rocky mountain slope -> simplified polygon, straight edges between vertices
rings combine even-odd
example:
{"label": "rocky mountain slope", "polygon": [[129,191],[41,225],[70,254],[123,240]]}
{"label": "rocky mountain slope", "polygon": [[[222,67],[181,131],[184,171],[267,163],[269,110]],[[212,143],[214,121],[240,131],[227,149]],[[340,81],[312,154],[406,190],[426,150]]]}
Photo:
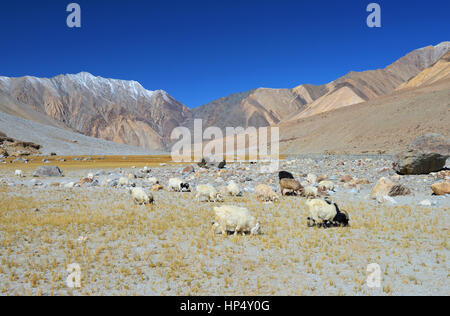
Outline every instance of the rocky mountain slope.
{"label": "rocky mountain slope", "polygon": [[[368,101],[390,93],[425,69],[437,62],[443,55],[450,51],[450,42],[444,42],[435,46],[430,46],[413,51],[384,69],[361,72],[352,72],[328,84],[316,86],[307,84],[298,86],[293,89],[267,89],[261,88],[246,92],[231,95],[211,102],[193,110],[193,118],[203,118],[205,126],[232,127],[240,126],[245,127],[252,126],[259,127],[270,126],[285,121],[294,121],[343,107]],[[191,128],[193,122],[189,120],[183,124]]]}
{"label": "rocky mountain slope", "polygon": [[190,113],[187,108],[164,91],[150,91],[145,89],[138,83],[134,81],[125,81],[95,77],[88,73],[81,73],[74,75],[61,75],[50,79],[33,77],[13,78],[0,77],[0,110],[4,112],[41,123],[73,130],[85,135],[130,145],[153,149],[163,148],[171,131],[189,117]]}
{"label": "rocky mountain slope", "polygon": [[[307,103],[289,89],[272,89],[260,88],[247,92],[234,94],[214,101],[198,108],[193,109],[193,119],[203,119],[204,126],[216,126],[221,128],[230,127],[242,127],[246,128],[250,126],[263,127],[277,124],[284,119],[288,118],[290,114],[298,111]],[[192,125],[192,119],[184,123],[189,127]]]}
{"label": "rocky mountain slope", "polygon": [[450,133],[450,80],[446,79],[433,84],[413,89],[403,89],[367,102],[352,105],[294,121],[284,122],[279,125],[281,137],[280,151],[284,153],[298,154],[311,153],[373,153],[384,152],[392,154],[404,149],[415,138],[427,133],[438,133],[448,137]]}
{"label": "rocky mountain slope", "polygon": [[[430,46],[413,51],[384,69],[373,70],[362,72],[351,72],[345,76],[323,86],[318,86],[313,88],[315,98],[311,97],[307,106],[296,114],[291,116],[288,120],[293,121],[354,104],[365,102],[390,93],[409,80],[438,61],[443,56],[450,51],[450,42],[444,42],[435,46]],[[294,92],[302,94],[305,89],[303,85],[293,89]],[[312,90],[311,85],[308,90]]]}
{"label": "rocky mountain slope", "polygon": [[216,126],[223,128],[231,127],[293,126],[292,130],[281,129],[288,135],[295,131],[298,124],[305,124],[307,118],[314,122],[324,114],[333,113],[337,110],[357,104],[371,102],[405,89],[413,89],[436,83],[449,77],[449,65],[450,42],[444,42],[438,45],[422,48],[414,51],[383,69],[360,72],[350,72],[345,76],[325,85],[316,86],[305,84],[292,89],[273,89],[261,88],[218,99],[198,108],[189,109],[162,90],[148,91],[137,82],[101,78],[84,72],[74,75],[62,75],[52,78],[40,78],[30,77],[14,78],[0,77],[0,112],[72,133],[79,133],[88,136],[149,149],[164,150],[170,149],[171,142],[169,138],[174,127],[181,126],[192,127],[195,118],[203,119],[203,127]]}
{"label": "rocky mountain slope", "polygon": [[[8,137],[21,140],[21,142],[11,150],[7,148],[9,155],[26,150],[30,150],[29,146],[19,146],[25,142],[35,143],[42,146],[38,149],[42,154],[47,155],[53,152],[59,155],[66,155],[70,156],[77,155],[137,155],[162,154],[158,151],[153,151],[143,148],[126,145],[86,136],[63,129],[23,119],[19,117],[0,112],[0,139],[2,134]],[[39,153],[36,150],[35,154]]]}
{"label": "rocky mountain slope", "polygon": [[407,82],[399,86],[396,90],[415,88],[427,85],[433,84],[441,80],[450,79],[450,51],[440,59],[440,60],[430,67],[424,70]]}

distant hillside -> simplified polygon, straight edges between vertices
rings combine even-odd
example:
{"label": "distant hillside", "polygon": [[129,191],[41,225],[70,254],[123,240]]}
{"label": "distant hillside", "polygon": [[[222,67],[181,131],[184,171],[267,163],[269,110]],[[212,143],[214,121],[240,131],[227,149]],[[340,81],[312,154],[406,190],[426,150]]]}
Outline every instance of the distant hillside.
{"label": "distant hillside", "polygon": [[149,149],[164,149],[172,129],[180,125],[190,114],[188,109],[164,91],[150,91],[145,89],[138,83],[134,81],[126,81],[96,77],[88,73],[81,73],[74,75],[63,75],[48,79],[31,77],[15,78],[0,77],[0,111],[26,119],[53,126],[68,129],[85,135]]}
{"label": "distant hillside", "polygon": [[281,152],[295,154],[328,152],[333,153],[377,153],[381,151],[388,153],[395,153],[404,148],[415,138],[426,133],[439,133],[450,138],[450,80],[444,80],[432,85],[410,90],[403,90],[363,103],[352,105],[298,120],[280,124],[281,142],[280,148]]}
{"label": "distant hillside", "polygon": [[60,155],[134,155],[157,154],[162,153],[157,151],[151,151],[146,149],[120,144],[86,136],[50,126],[26,120],[0,112],[0,130],[9,137],[28,142],[32,142],[41,145],[40,151],[44,154],[49,154],[54,152]]}

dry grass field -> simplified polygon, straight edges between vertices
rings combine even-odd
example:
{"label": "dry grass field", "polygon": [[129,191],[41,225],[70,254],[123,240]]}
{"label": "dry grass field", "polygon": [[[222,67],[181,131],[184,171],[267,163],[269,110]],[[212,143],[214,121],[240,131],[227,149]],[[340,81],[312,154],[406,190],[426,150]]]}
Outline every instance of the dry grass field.
{"label": "dry grass field", "polygon": [[[211,229],[215,203],[198,203],[194,193],[174,193],[162,191],[154,194],[156,202],[153,206],[134,206],[126,189],[97,187],[93,188],[77,188],[12,186],[0,185],[0,295],[410,295],[449,295],[449,220],[447,207],[431,208],[377,205],[373,203],[338,200],[340,206],[350,213],[352,227],[328,229],[307,228],[305,200],[297,197],[286,197],[276,204],[263,204],[252,194],[246,193],[240,198],[227,197],[224,203],[247,207],[261,222],[263,233],[257,236],[216,236]],[[130,158],[122,162],[122,156],[96,161],[59,163],[64,170],[70,166],[75,172],[84,172],[79,168],[104,168],[126,164],[135,165],[168,162],[163,158]],[[382,272],[382,288],[367,288],[367,266],[373,263],[379,264]],[[79,264],[81,271],[81,288],[72,289],[67,286],[68,266],[74,263]],[[1,169],[2,174],[17,164],[7,164],[8,169]],[[34,167],[33,162],[19,167]]]}
{"label": "dry grass field", "polygon": [[[3,169],[15,169],[19,167],[24,170],[33,170],[38,166],[50,164],[51,165],[57,164],[62,169],[68,170],[77,169],[100,169],[125,168],[129,168],[133,166],[140,167],[147,166],[151,167],[159,165],[162,163],[172,163],[171,155],[160,155],[156,156],[49,156],[29,157],[29,163],[12,163],[16,158],[8,158],[4,159],[7,163],[0,166]],[[43,160],[48,160],[50,163],[43,163]]]}

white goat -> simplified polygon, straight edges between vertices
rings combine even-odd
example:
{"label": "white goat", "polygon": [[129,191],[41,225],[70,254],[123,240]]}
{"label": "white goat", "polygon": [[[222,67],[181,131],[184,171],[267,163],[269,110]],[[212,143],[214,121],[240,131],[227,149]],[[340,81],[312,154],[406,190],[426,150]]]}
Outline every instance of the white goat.
{"label": "white goat", "polygon": [[134,188],[129,191],[135,203],[141,205],[152,204],[154,201],[153,195],[149,194],[146,193],[143,188],[137,187],[139,188]]}
{"label": "white goat", "polygon": [[200,203],[205,201],[210,202],[223,202],[223,199],[221,195],[213,186],[209,185],[198,185],[197,188],[197,192],[196,197]]}
{"label": "white goat", "polygon": [[311,184],[315,184],[317,181],[317,176],[314,174],[308,174],[307,177],[307,181]]}
{"label": "white goat", "polygon": [[279,199],[278,195],[274,192],[273,192],[272,188],[264,184],[261,184],[257,186],[255,191],[258,198],[262,200],[264,202],[268,202],[270,201],[275,202],[279,200]]}
{"label": "white goat", "polygon": [[159,183],[158,179],[154,177],[151,177],[147,179],[148,182],[150,186],[153,186],[159,184]]}
{"label": "white goat", "polygon": [[188,183],[184,183],[181,179],[177,178],[170,178],[169,181],[168,190],[177,192],[188,191],[189,189],[189,185]]}
{"label": "white goat", "polygon": [[130,181],[131,180],[125,177],[121,177],[118,181],[118,186],[134,187],[136,185]]}
{"label": "white goat", "polygon": [[334,191],[335,187],[334,183],[330,181],[326,180],[319,182],[319,188],[323,190],[332,191]]}
{"label": "white goat", "polygon": [[341,226],[347,226],[349,222],[349,218],[348,215],[345,211],[341,212],[336,204],[329,201],[318,199],[315,199],[307,201],[306,205],[309,212],[308,222],[308,226],[311,227],[317,225],[320,227]]}
{"label": "white goat", "polygon": [[22,170],[15,170],[15,175],[16,177],[20,177],[20,178],[24,177],[24,174]]}
{"label": "white goat", "polygon": [[228,232],[234,232],[235,236],[236,234],[241,233],[244,235],[249,232],[253,235],[260,233],[260,225],[247,209],[245,208],[233,206],[224,206],[220,207],[214,207],[215,217],[216,220],[214,224],[215,229],[220,231],[225,237]]}
{"label": "white goat", "polygon": [[312,186],[309,186],[304,188],[304,196],[308,198],[314,198],[318,197],[319,193],[317,188]]}
{"label": "white goat", "polygon": [[228,195],[233,196],[242,196],[242,192],[240,189],[240,188],[236,182],[232,181],[231,181],[226,188],[226,191]]}

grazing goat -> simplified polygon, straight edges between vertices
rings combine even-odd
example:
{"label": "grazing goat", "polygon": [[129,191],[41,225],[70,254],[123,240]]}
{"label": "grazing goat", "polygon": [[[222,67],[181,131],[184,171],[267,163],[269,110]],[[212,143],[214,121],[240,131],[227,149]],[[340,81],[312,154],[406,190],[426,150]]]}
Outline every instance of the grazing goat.
{"label": "grazing goat", "polygon": [[118,181],[118,186],[135,187],[136,185],[130,181],[131,180],[125,177],[121,177]]}
{"label": "grazing goat", "polygon": [[242,196],[242,192],[239,187],[238,184],[235,183],[237,182],[231,181],[226,188],[226,193],[231,196]]}
{"label": "grazing goat", "polygon": [[264,202],[268,202],[272,201],[273,202],[277,202],[279,199],[278,195],[274,192],[273,192],[272,188],[264,184],[261,184],[257,186],[255,191],[258,198],[262,200]]}
{"label": "grazing goat", "polygon": [[159,184],[159,183],[158,179],[154,177],[151,177],[147,179],[148,182],[150,186],[153,186]]}
{"label": "grazing goat", "polygon": [[197,187],[197,193],[196,197],[200,203],[201,202],[207,201],[210,202],[223,202],[223,199],[221,195],[213,186],[209,185],[200,185],[198,186]]}
{"label": "grazing goat", "polygon": [[15,176],[18,177],[23,178],[24,176],[24,174],[22,170],[15,170]]}
{"label": "grazing goat", "polygon": [[303,186],[297,181],[293,179],[284,178],[280,180],[280,185],[281,193],[284,197],[287,193],[299,195],[303,194],[304,190]]}
{"label": "grazing goat", "polygon": [[306,204],[309,212],[308,222],[308,226],[311,227],[315,226],[327,228],[333,226],[348,226],[349,222],[349,218],[348,214],[344,211],[340,211],[336,203],[332,203],[331,201],[318,199],[309,200]]}
{"label": "grazing goat", "polygon": [[280,171],[279,174],[279,180],[281,181],[283,179],[294,179],[294,177],[291,173],[284,171]]}
{"label": "grazing goat", "polygon": [[215,221],[213,224],[215,229],[220,231],[225,237],[228,232],[234,232],[235,235],[241,233],[245,236],[245,233],[250,233],[253,235],[260,234],[260,225],[247,209],[245,208],[233,206],[223,206],[221,207],[214,207],[215,217]]}
{"label": "grazing goat", "polygon": [[304,197],[309,198],[314,198],[318,197],[319,193],[318,188],[312,186],[308,186],[304,188],[304,192],[303,193]]}
{"label": "grazing goat", "polygon": [[180,179],[176,178],[171,178],[170,180],[169,178],[169,183],[168,190],[176,192],[185,192],[189,191],[189,184],[184,182]]}
{"label": "grazing goat", "polygon": [[132,196],[133,199],[136,204],[140,205],[153,204],[154,200],[153,195],[149,194],[146,193],[143,188],[137,187],[139,188],[133,188],[129,190],[129,192]]}
{"label": "grazing goat", "polygon": [[327,191],[334,191],[335,187],[334,183],[330,181],[325,180],[320,182],[318,188]]}

